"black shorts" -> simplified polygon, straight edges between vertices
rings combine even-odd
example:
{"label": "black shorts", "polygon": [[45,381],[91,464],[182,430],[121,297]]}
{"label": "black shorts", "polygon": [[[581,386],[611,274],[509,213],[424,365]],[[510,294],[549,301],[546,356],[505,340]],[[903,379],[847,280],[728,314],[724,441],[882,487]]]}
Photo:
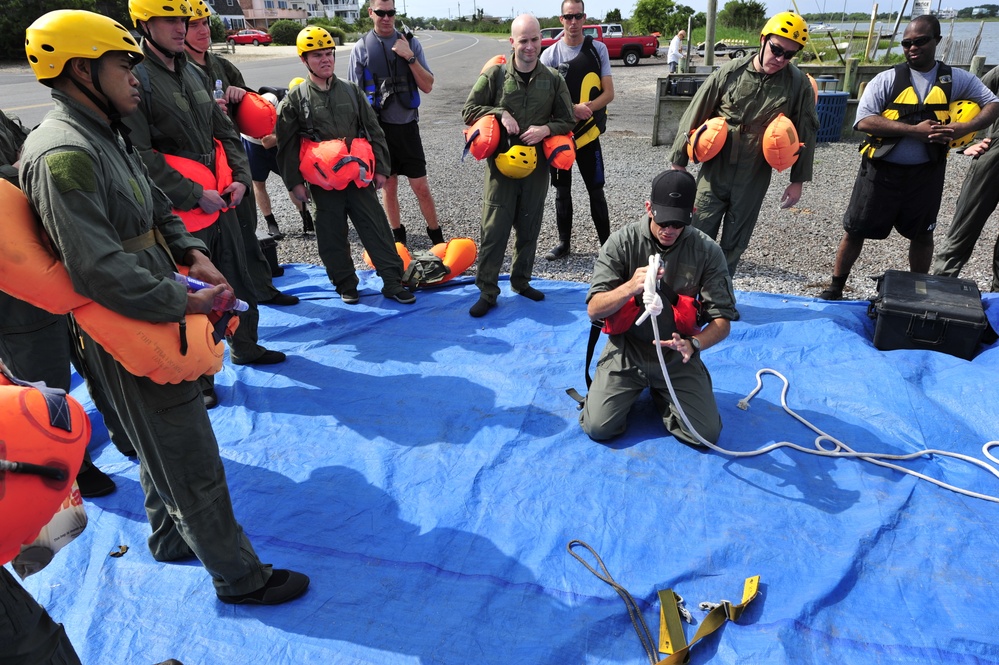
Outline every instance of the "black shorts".
{"label": "black shorts", "polygon": [[887,239],[893,227],[905,238],[912,239],[930,232],[935,228],[943,190],[946,165],[944,160],[915,165],[901,165],[866,158],[862,160],[843,222],[844,229],[851,235],[869,239]]}
{"label": "black shorts", "polygon": [[271,173],[279,174],[276,158],[277,148],[275,147],[269,149],[265,148],[261,145],[252,143],[244,138],[242,140],[245,151],[247,153],[250,169],[251,177],[253,181],[260,182],[266,181]]}
{"label": "black shorts", "polygon": [[385,135],[391,162],[391,175],[404,175],[409,178],[419,178],[427,176],[426,159],[417,120],[406,124],[399,125],[380,123]]}

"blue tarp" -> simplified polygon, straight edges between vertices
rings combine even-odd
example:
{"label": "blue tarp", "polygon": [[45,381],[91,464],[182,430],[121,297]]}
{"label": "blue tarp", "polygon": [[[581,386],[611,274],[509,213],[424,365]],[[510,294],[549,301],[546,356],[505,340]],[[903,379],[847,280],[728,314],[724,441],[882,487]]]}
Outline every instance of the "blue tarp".
{"label": "blue tarp", "polygon": [[[286,364],[266,367],[226,366],[216,380],[222,405],[211,412],[238,517],[263,560],[310,574],[313,585],[302,599],[273,609],[219,604],[206,572],[197,564],[157,564],[144,546],[148,533],[136,463],[119,456],[93,412],[95,461],[118,482],[118,492],[86,503],[91,522],[84,534],[24,584],[67,630],[85,664],[154,663],[172,656],[189,665],[222,663],[535,664],[648,662],[619,596],[566,552],[567,542],[580,538],[599,552],[614,578],[635,596],[654,634],[658,635],[658,589],[673,588],[701,621],[700,601],[740,600],[745,577],[761,575],[761,593],[742,618],[693,648],[693,663],[999,663],[995,580],[999,579],[998,505],[962,496],[894,471],[851,460],[829,460],[787,450],[740,460],[686,446],[665,434],[646,393],[635,406],[627,436],[607,447],[582,435],[567,387],[583,388],[583,357],[588,330],[584,283],[535,282],[548,296],[540,305],[504,289],[499,306],[480,320],[467,316],[478,292],[468,279],[419,295],[415,307],[382,299],[377,277],[362,272],[362,303],[346,307],[333,292],[321,268],[291,266],[277,285],[304,300],[293,308],[261,308],[260,339],[290,355]],[[781,410],[779,380],[769,376],[746,412],[736,404],[754,388],[758,369],[773,368],[788,376],[788,405],[805,418],[857,450],[901,453],[934,447],[980,456],[983,443],[999,438],[999,346],[988,347],[971,362],[933,351],[877,351],[865,302],[827,303],[807,298],[740,292],[741,319],[726,342],[704,352],[724,421],[720,446],[742,451],[785,440],[809,446],[816,435]],[[999,479],[959,462],[934,456],[907,464],[917,471],[984,493],[999,494]],[[999,323],[998,298],[985,300],[993,325]],[[108,557],[122,545],[130,548],[121,558]]]}

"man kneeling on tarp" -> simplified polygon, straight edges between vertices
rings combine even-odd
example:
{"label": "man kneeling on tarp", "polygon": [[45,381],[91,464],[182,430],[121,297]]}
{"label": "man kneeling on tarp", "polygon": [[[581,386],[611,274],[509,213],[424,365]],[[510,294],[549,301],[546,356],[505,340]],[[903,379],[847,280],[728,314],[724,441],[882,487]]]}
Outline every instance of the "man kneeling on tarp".
{"label": "man kneeling on tarp", "polygon": [[[732,283],[721,247],[703,233],[690,226],[696,188],[694,177],[682,170],[667,170],[654,178],[650,200],[645,203],[647,218],[616,230],[600,250],[587,296],[587,311],[591,320],[607,319],[609,336],[579,418],[583,431],[595,441],[606,441],[625,433],[629,411],[641,392],[648,386],[667,431],[686,443],[701,443],[682,418],[671,397],[655,346],[661,346],[669,380],[691,425],[701,437],[713,443],[719,440],[721,421],[713,394],[710,374],[702,362],[699,352],[723,340],[730,333],[730,321],[738,319]],[[657,255],[661,262],[655,281],[656,293],[643,296],[652,255]],[[656,340],[651,319],[636,323],[649,302],[658,326],[660,339]],[[702,330],[697,319],[709,321]],[[691,314],[699,308],[699,317]]]}

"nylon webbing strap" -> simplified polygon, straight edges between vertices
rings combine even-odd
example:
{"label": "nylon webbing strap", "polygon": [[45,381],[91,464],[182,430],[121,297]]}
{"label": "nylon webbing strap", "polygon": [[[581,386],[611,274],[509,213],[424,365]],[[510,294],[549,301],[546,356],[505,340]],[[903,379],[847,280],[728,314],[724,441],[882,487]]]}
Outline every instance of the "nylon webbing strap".
{"label": "nylon webbing strap", "polygon": [[695,643],[719,629],[728,621],[737,621],[741,616],[750,602],[758,595],[759,576],[746,578],[741,602],[737,606],[724,599],[713,608],[702,621],[692,640],[687,644],[682,629],[674,593],[670,589],[660,593],[660,639],[659,652],[671,654],[655,665],[677,665],[689,662],[689,651]]}

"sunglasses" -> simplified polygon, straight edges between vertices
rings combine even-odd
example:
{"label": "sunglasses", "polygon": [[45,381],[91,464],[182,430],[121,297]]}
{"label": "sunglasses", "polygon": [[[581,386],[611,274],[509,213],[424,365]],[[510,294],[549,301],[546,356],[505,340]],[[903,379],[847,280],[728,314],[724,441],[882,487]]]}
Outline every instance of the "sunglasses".
{"label": "sunglasses", "polygon": [[771,52],[775,58],[782,58],[786,61],[788,61],[797,55],[801,49],[793,50],[784,49],[784,48],[774,43],[772,40],[768,39],[767,42]]}
{"label": "sunglasses", "polygon": [[580,21],[585,18],[585,13],[581,12],[576,13],[572,13],[562,14],[561,18],[566,21],[570,21],[575,20]]}
{"label": "sunglasses", "polygon": [[908,49],[914,46],[916,47],[920,47],[924,46],[930,42],[933,38],[929,36],[924,36],[914,39],[905,39],[900,42],[901,46],[905,49]]}
{"label": "sunglasses", "polygon": [[655,222],[660,228],[681,229],[686,228],[687,224],[680,222],[671,221],[664,223]]}
{"label": "sunglasses", "polygon": [[384,10],[376,9],[371,11],[375,14],[380,18],[389,17],[393,17],[397,14],[395,9],[389,10]]}

